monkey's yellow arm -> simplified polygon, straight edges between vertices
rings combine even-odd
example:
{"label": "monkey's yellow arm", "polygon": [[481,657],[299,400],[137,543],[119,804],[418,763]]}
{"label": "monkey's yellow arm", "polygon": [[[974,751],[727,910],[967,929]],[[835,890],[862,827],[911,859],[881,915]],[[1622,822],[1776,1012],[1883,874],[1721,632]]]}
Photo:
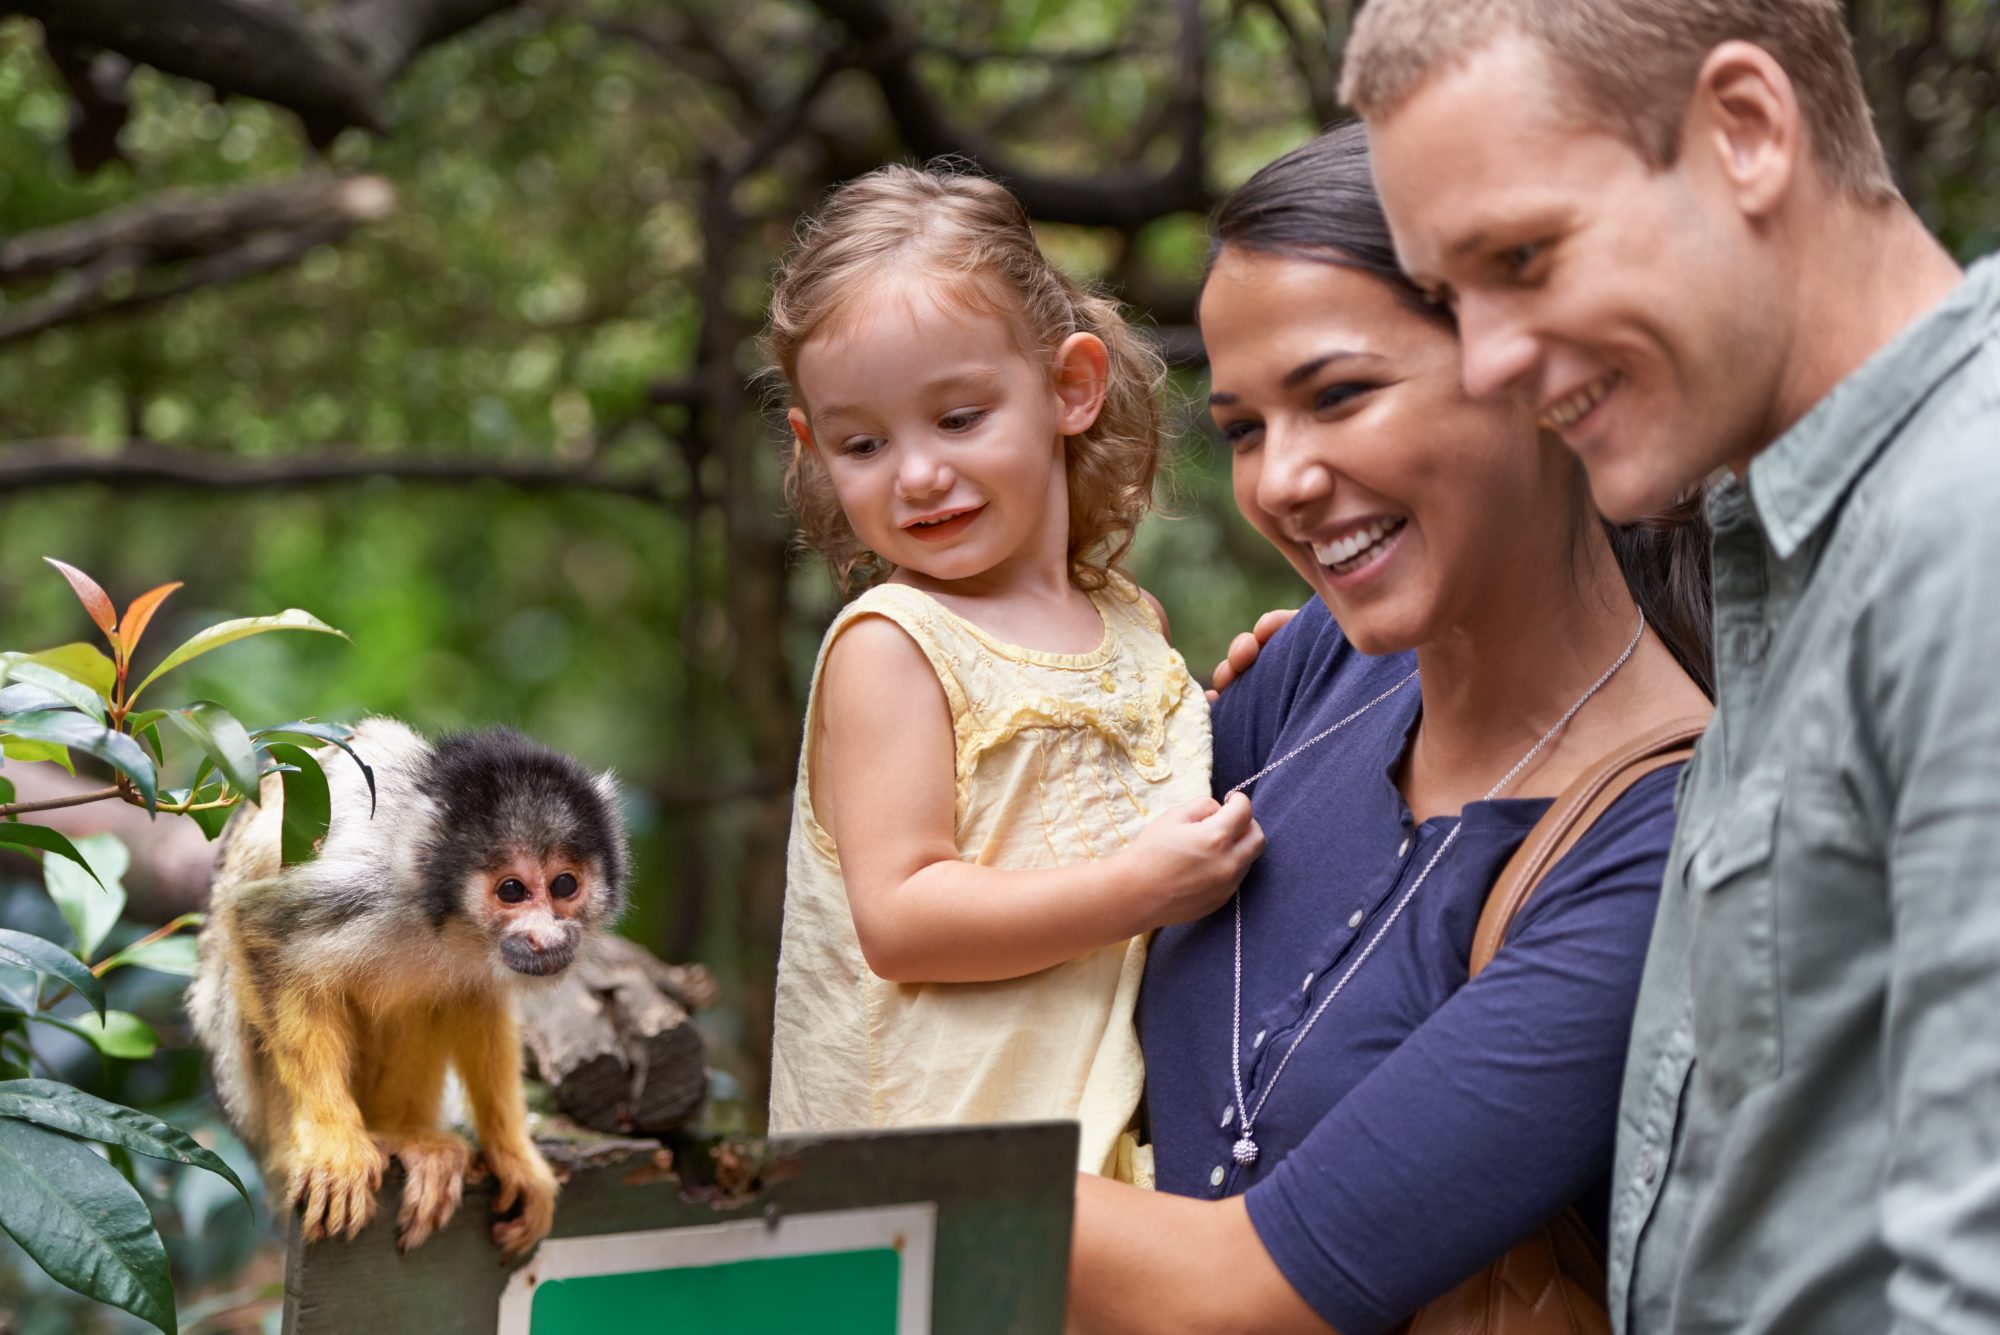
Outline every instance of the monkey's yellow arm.
{"label": "monkey's yellow arm", "polygon": [[495,1207],[504,1213],[518,1199],[522,1206],[519,1217],[494,1224],[493,1235],[507,1261],[517,1260],[535,1246],[552,1226],[558,1184],[553,1172],[528,1135],[520,1065],[521,1045],[512,1011],[504,1005],[493,1009],[453,1008],[448,1018],[455,1061],[468,1095],[481,1148],[500,1185]]}
{"label": "monkey's yellow arm", "polygon": [[282,988],[275,1000],[265,1038],[275,1075],[289,1096],[293,1113],[288,1144],[279,1149],[288,1175],[287,1204],[304,1203],[304,1235],[310,1242],[332,1234],[357,1235],[373,1215],[387,1158],[368,1135],[348,1081],[355,1044],[346,1001],[321,989]]}

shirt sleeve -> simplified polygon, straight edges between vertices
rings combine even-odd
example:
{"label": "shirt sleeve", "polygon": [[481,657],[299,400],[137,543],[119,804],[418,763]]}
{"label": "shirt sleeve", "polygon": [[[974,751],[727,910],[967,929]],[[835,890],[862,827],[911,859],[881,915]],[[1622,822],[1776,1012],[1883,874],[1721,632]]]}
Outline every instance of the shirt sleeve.
{"label": "shirt sleeve", "polygon": [[1298,1293],[1343,1335],[1385,1331],[1488,1264],[1603,1179],[1610,1166],[1625,1053],[1636,995],[1674,824],[1675,766],[1642,779],[1604,814],[1550,872],[1518,915],[1504,946],[1480,975],[1459,989],[1322,1120],[1270,1176],[1246,1193],[1248,1211],[1264,1246]]}
{"label": "shirt sleeve", "polygon": [[2000,468],[1987,439],[1957,457],[1981,459],[1974,467],[1928,478],[1916,503],[1898,507],[1923,518],[1887,543],[1880,579],[1857,626],[1871,692],[1862,713],[1891,794],[1887,870],[1890,931],[1883,1062],[1890,1121],[1879,1227],[1897,1263],[1886,1294],[1900,1332],[1946,1335],[2000,1329],[2000,1151],[1995,1118],[2000,1106],[2000,772],[2000,700],[1992,674],[2000,657],[2000,539],[1992,507],[2000,496]]}

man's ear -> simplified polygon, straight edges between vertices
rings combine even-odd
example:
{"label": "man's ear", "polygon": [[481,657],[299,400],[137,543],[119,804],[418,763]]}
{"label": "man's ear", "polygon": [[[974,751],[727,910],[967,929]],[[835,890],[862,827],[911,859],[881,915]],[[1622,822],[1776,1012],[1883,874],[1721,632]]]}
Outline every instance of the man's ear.
{"label": "man's ear", "polygon": [[1747,41],[1730,40],[1711,49],[1699,69],[1682,128],[1683,152],[1707,153],[1745,216],[1754,219],[1768,218],[1790,194],[1806,148],[1804,124],[1794,85],[1780,63],[1765,49]]}
{"label": "man's ear", "polygon": [[1108,352],[1102,340],[1095,334],[1080,332],[1068,337],[1058,349],[1055,357],[1054,388],[1061,405],[1057,429],[1063,436],[1073,436],[1088,430],[1098,418],[1108,387]]}

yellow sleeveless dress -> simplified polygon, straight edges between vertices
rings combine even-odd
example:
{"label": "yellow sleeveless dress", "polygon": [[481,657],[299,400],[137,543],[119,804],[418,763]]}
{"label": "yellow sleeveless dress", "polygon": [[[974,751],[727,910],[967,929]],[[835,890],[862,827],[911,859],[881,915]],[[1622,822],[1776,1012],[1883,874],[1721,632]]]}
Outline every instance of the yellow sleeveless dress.
{"label": "yellow sleeveless dress", "polygon": [[809,781],[820,677],[830,645],[860,617],[885,616],[906,631],[929,658],[949,703],[956,745],[956,846],[962,860],[1026,870],[1079,863],[1116,853],[1158,814],[1209,791],[1211,738],[1205,698],[1134,586],[1122,579],[1091,595],[1106,627],[1100,647],[1086,654],[1052,654],[1002,643],[920,591],[901,585],[879,585],[847,606],[826,633],[815,670],[795,795],[775,1011],[770,1126],[772,1133],[1071,1118],[1081,1123],[1080,1169],[1107,1174],[1131,1159],[1118,1146],[1139,1105],[1144,1075],[1133,1016],[1145,957],[1145,937],[1133,938],[1026,977],[990,983],[898,984],[868,970],[856,937],[832,836],[814,819]]}

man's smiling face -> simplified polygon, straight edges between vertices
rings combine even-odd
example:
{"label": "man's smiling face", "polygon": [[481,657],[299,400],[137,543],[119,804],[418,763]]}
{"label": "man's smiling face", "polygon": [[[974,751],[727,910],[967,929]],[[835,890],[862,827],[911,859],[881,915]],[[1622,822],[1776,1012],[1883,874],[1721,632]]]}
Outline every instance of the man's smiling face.
{"label": "man's smiling face", "polygon": [[1588,124],[1560,94],[1562,75],[1531,40],[1508,35],[1426,80],[1403,104],[1370,124],[1377,181],[1406,271],[1458,313],[1465,385],[1474,396],[1524,395],[1586,465],[1596,505],[1609,519],[1626,522],[1661,509],[1720,465],[1743,463],[1764,442],[1786,352],[1779,278],[1715,159],[1719,145],[1702,135],[1671,166],[1655,169],[1611,129]]}

